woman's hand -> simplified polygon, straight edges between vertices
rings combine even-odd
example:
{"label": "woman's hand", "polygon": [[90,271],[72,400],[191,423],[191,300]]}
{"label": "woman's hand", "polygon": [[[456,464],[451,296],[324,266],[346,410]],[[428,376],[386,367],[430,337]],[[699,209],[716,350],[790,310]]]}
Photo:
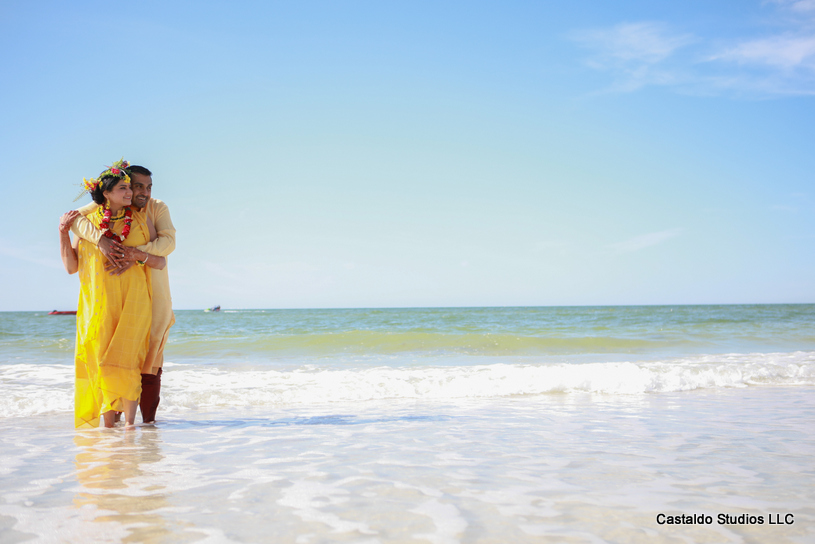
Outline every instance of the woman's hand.
{"label": "woman's hand", "polygon": [[117,276],[121,275],[135,265],[136,261],[127,261],[120,265],[117,265],[110,262],[105,262],[105,271],[109,273],[112,276]]}
{"label": "woman's hand", "polygon": [[150,256],[146,253],[134,247],[128,247],[117,244],[118,248],[115,253],[116,257],[114,262],[109,262],[105,264],[105,270],[112,276],[117,276],[122,274],[135,265],[137,261],[145,260]]}
{"label": "woman's hand", "polygon": [[161,270],[165,268],[166,264],[166,257],[152,256],[148,253],[133,247],[122,247],[123,256],[117,266],[111,265],[106,265],[106,270],[112,275],[120,275],[136,263],[137,261],[151,268]]}
{"label": "woman's hand", "polygon": [[126,265],[124,247],[117,240],[103,236],[99,240],[97,244],[98,249],[108,258],[109,262],[116,266],[121,266]]}
{"label": "woman's hand", "polygon": [[59,232],[64,234],[68,232],[76,218],[80,216],[80,212],[76,210],[72,210],[65,213],[61,216],[59,226]]}

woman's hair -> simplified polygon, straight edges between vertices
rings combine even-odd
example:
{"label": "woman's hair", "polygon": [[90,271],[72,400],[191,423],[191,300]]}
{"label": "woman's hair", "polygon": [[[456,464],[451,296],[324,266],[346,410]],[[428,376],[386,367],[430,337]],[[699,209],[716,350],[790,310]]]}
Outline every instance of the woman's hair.
{"label": "woman's hair", "polygon": [[102,175],[98,184],[91,192],[92,199],[97,204],[104,205],[106,200],[104,196],[104,192],[109,191],[114,188],[117,184],[125,178],[124,177],[108,174],[106,175]]}

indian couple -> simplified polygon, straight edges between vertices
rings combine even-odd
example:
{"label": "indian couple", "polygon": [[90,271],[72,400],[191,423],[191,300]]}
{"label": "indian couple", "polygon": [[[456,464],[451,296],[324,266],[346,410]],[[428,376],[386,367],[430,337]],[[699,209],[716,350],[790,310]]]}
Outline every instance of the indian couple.
{"label": "indian couple", "polygon": [[166,203],[152,198],[152,172],[144,167],[130,164],[122,159],[108,168],[96,178],[84,179],[84,191],[91,195],[93,203],[61,215],[59,227],[62,260],[68,274],[79,273],[80,284],[75,355],[75,428],[98,427],[102,418],[106,427],[112,427],[123,412],[126,426],[134,426],[138,406],[145,423],[153,423],[160,398],[163,353],[170,329],[174,322],[167,269],[167,257],[175,248],[175,232]]}

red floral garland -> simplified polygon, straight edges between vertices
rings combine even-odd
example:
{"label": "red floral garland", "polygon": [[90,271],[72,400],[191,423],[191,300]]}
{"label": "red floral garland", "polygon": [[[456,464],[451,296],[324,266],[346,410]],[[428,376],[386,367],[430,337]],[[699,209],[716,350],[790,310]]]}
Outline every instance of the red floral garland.
{"label": "red floral garland", "polygon": [[124,241],[130,233],[132,221],[132,212],[129,206],[125,208],[125,224],[121,236],[110,230],[111,210],[106,207],[103,214],[102,220],[100,223],[99,227],[102,231],[102,234],[107,237],[115,240],[119,242],[124,242]]}

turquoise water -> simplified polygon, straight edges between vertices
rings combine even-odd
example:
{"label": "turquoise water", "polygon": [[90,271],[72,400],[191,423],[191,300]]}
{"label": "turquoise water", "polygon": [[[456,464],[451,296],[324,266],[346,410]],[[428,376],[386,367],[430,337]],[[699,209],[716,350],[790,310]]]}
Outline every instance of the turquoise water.
{"label": "turquoise water", "polygon": [[[172,331],[167,353],[171,360],[183,361],[192,358],[228,359],[236,354],[259,361],[281,356],[380,355],[403,354],[435,356],[449,354],[500,356],[511,355],[547,356],[597,354],[683,355],[709,353],[815,350],[815,304],[780,305],[469,308],[434,309],[228,310],[217,313],[185,310],[176,311],[177,322]],[[48,316],[46,312],[0,312],[0,365],[16,358],[35,360],[71,359],[75,322],[73,316]]]}
{"label": "turquoise water", "polygon": [[479,355],[541,355],[599,353],[666,353],[677,354],[709,352],[794,350],[815,349],[815,305],[751,305],[740,306],[488,308],[331,310],[227,310],[221,313],[179,312],[169,351],[177,358],[201,353],[203,343],[210,347],[228,339],[232,349],[238,349],[248,354],[283,354],[316,355],[350,353],[371,355],[401,353],[428,355],[455,353]]}

